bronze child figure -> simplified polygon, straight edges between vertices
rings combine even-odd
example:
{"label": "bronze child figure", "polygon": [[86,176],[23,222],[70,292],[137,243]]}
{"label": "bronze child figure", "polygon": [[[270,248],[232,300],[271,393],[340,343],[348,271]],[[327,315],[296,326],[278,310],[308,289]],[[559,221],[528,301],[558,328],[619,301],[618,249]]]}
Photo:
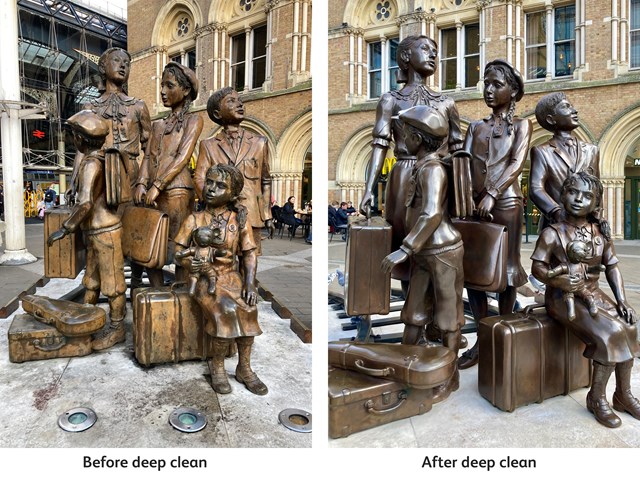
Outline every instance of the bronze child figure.
{"label": "bronze child figure", "polygon": [[206,258],[184,256],[178,261],[195,276],[207,268],[213,269],[217,278],[214,294],[208,293],[209,283],[206,277],[200,276],[196,284],[195,299],[201,308],[206,321],[205,332],[213,338],[213,354],[209,362],[213,389],[218,393],[224,394],[232,392],[224,365],[224,361],[230,342],[235,341],[238,347],[239,360],[235,375],[237,381],[244,384],[248,390],[257,395],[267,395],[268,389],[251,368],[250,359],[254,337],[262,333],[258,323],[257,301],[258,297],[255,281],[257,262],[256,250],[246,208],[239,202],[244,183],[244,176],[235,166],[218,163],[207,171],[202,195],[206,203],[206,210],[188,215],[175,238],[178,253],[188,249],[194,231],[201,227],[219,228],[223,239],[224,256]]}
{"label": "bronze child figure", "polygon": [[[226,255],[226,250],[219,247],[224,244],[224,240],[221,236],[222,232],[219,228],[199,227],[192,232],[192,245],[187,249],[176,252],[174,258],[179,261],[186,257],[192,257],[199,260],[213,261],[215,257],[220,257]],[[209,282],[207,293],[211,294],[215,293],[216,279],[215,271],[208,263],[199,274],[191,274],[189,277],[189,292],[190,296],[194,296],[198,278],[201,275],[205,275]]]}
{"label": "bronze child figure", "polygon": [[[192,210],[195,198],[194,185],[188,165],[203,127],[203,120],[199,115],[188,111],[192,102],[197,98],[198,82],[195,73],[187,67],[171,61],[165,67],[162,78],[161,89],[161,96],[164,106],[171,108],[171,113],[167,118],[154,121],[150,138],[134,192],[134,199],[137,204],[144,204],[149,207],[155,207],[167,214],[169,218],[169,231],[167,259],[168,263],[172,263],[175,249],[175,237],[182,223]],[[146,270],[152,286],[156,287],[164,284],[162,269]],[[176,271],[176,280],[186,280],[186,273],[180,267]]]}
{"label": "bronze child figure", "polygon": [[577,110],[570,103],[563,92],[554,92],[541,98],[536,106],[535,113],[538,123],[547,130],[553,133],[553,137],[546,143],[531,148],[531,166],[529,180],[529,194],[532,201],[542,214],[539,228],[540,232],[551,224],[561,221],[563,217],[563,211],[560,199],[563,181],[572,174],[584,170],[599,178],[599,148],[595,145],[583,142],[575,138],[572,133],[580,124]]}
{"label": "bronze child figure", "polygon": [[[516,103],[524,96],[524,82],[520,73],[505,60],[494,60],[486,65],[484,73],[484,101],[493,112],[488,116],[469,125],[463,148],[471,154],[471,178],[474,202],[479,216],[507,227],[507,288],[498,294],[499,312],[501,316],[513,312],[517,295],[517,288],[527,282],[527,276],[520,262],[521,227],[524,210],[523,195],[518,178],[524,168],[532,131],[531,120],[515,117]],[[486,292],[468,288],[469,301],[475,322],[488,316],[488,301]],[[460,357],[459,368],[466,369],[478,363],[477,343]]]}
{"label": "bronze child figure", "polygon": [[248,221],[253,230],[253,235],[257,248],[257,254],[261,255],[261,233],[263,226],[272,229],[272,216],[270,207],[271,193],[271,181],[269,159],[269,150],[266,137],[251,132],[241,127],[241,123],[244,119],[244,106],[237,92],[231,87],[225,87],[212,94],[207,103],[207,112],[212,121],[223,127],[222,131],[216,136],[201,141],[195,175],[196,192],[201,193],[205,185],[205,177],[209,168],[217,164],[230,164],[239,169],[244,178],[244,188],[242,192],[241,201],[248,211]]}
{"label": "bronze child figure", "polygon": [[[567,243],[566,252],[567,262],[561,264],[547,272],[547,278],[554,278],[562,274],[576,275],[586,279],[589,272],[601,272],[605,270],[604,265],[598,265],[590,266],[585,262],[591,258],[590,247],[585,242],[578,240]],[[584,288],[575,292],[575,296],[584,301],[588,308],[589,313],[593,317],[597,316],[598,310],[594,295],[590,290]],[[574,292],[564,292],[563,296],[567,305],[567,314],[569,322],[575,320],[575,313]]]}
{"label": "bronze child figure", "polygon": [[83,110],[69,118],[68,123],[72,129],[75,146],[83,156],[75,180],[76,201],[69,217],[63,224],[61,229],[51,234],[48,239],[49,245],[80,228],[85,234],[87,248],[86,268],[82,283],[86,289],[83,303],[96,304],[101,292],[108,298],[111,322],[105,329],[96,335],[92,343],[93,350],[103,350],[125,340],[124,320],[126,299],[124,293],[126,289],[124,270],[124,261],[121,244],[122,225],[115,211],[108,207],[105,193],[108,181],[105,177],[105,153],[102,147],[109,132],[109,125],[91,110]]}
{"label": "bronze child figure", "polygon": [[[465,323],[462,298],[463,284],[463,247],[460,233],[454,227],[449,216],[448,179],[447,167],[436,151],[449,132],[448,117],[439,110],[427,105],[420,105],[399,112],[399,119],[405,123],[404,143],[408,153],[417,158],[409,184],[405,205],[406,211],[406,224],[409,230],[400,247],[383,259],[382,268],[388,274],[395,265],[410,260],[410,279],[407,297],[400,316],[405,324],[402,344],[417,345],[426,326],[433,321],[441,331],[443,345],[457,354],[461,335],[460,329]],[[448,387],[450,391],[458,389],[458,372]]]}
{"label": "bronze child figure", "polygon": [[[611,239],[610,227],[606,221],[595,215],[601,205],[603,188],[599,178],[583,171],[570,175],[563,184],[560,200],[564,210],[564,220],[547,228],[541,233],[532,256],[532,273],[540,281],[547,284],[545,295],[545,304],[548,314],[554,319],[564,325],[586,344],[584,356],[593,360],[592,384],[586,400],[587,408],[602,425],[612,428],[621,426],[621,420],[612,410],[606,398],[606,386],[609,378],[615,370],[616,388],[613,397],[613,409],[627,413],[640,420],[640,403],[631,392],[630,380],[634,357],[640,356],[640,349],[637,338],[637,315],[626,299],[624,285]],[[565,274],[549,278],[548,272],[567,261],[566,250],[567,244],[577,239],[590,245],[591,257],[583,261],[590,267],[605,266],[605,275],[615,300],[608,297],[599,287],[599,268],[593,268],[584,276]],[[575,320],[569,321],[568,310],[563,297],[564,292],[576,292],[587,288],[593,295],[598,308],[595,316],[591,315],[585,303],[575,302]]]}

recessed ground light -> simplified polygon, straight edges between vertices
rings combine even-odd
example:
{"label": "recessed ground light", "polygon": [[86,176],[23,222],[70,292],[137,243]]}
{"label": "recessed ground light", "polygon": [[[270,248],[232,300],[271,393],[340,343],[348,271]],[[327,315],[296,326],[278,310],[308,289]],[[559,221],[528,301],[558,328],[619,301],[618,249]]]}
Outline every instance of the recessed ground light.
{"label": "recessed ground light", "polygon": [[300,433],[310,433],[312,430],[312,414],[300,409],[285,409],[279,413],[279,420],[282,425],[291,430]]}
{"label": "recessed ground light", "polygon": [[173,427],[182,432],[187,433],[197,432],[205,428],[207,421],[205,416],[197,410],[192,408],[181,407],[173,411],[170,415],[169,422]]}
{"label": "recessed ground light", "polygon": [[89,408],[83,407],[77,407],[79,408],[74,408],[60,415],[58,419],[58,425],[64,430],[68,432],[82,432],[92,427],[97,420],[97,416],[95,412]]}

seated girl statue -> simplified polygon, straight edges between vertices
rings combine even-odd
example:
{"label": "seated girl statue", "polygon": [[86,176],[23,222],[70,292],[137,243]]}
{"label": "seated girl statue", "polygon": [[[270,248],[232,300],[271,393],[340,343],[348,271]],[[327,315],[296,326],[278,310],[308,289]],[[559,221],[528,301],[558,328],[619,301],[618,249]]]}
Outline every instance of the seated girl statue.
{"label": "seated girl statue", "polygon": [[[613,409],[627,413],[640,420],[640,402],[631,394],[630,381],[634,358],[640,355],[640,350],[637,339],[636,314],[626,299],[623,282],[611,238],[610,228],[607,222],[594,213],[599,210],[602,200],[603,188],[599,178],[583,171],[571,175],[565,181],[562,188],[561,201],[565,211],[565,220],[547,227],[541,234],[532,257],[532,273],[537,279],[546,284],[545,305],[550,316],[564,325],[586,344],[584,355],[593,360],[592,384],[586,400],[587,408],[602,425],[612,428],[621,426],[621,419],[613,412],[606,398],[606,386],[609,378],[615,369],[616,387],[613,397]],[[549,272],[561,265],[570,263],[567,253],[567,245],[574,241],[580,241],[588,244],[591,255],[585,260],[586,266],[584,275],[562,274],[550,277]],[[575,319],[571,322],[566,301],[565,293],[577,293],[585,289],[590,290],[598,312],[592,315],[586,302],[575,302]],[[600,289],[598,283],[600,272],[598,265],[603,265],[606,278],[615,298],[611,299]]]}
{"label": "seated girl statue", "polygon": [[[213,229],[219,229],[222,240],[219,245],[221,256],[194,256],[179,254],[176,261],[193,275],[198,275],[194,297],[200,306],[206,319],[205,333],[213,337],[213,353],[209,363],[213,389],[220,394],[230,393],[231,389],[223,362],[231,341],[237,341],[239,359],[235,374],[236,380],[245,385],[248,390],[257,395],[267,395],[268,389],[251,368],[250,359],[254,337],[262,333],[258,323],[256,304],[258,297],[255,281],[257,262],[256,249],[251,230],[251,225],[247,223],[247,210],[238,202],[245,181],[242,173],[232,165],[218,164],[208,169],[202,195],[206,203],[206,210],[188,215],[183,222],[175,239],[177,252],[188,250],[194,233],[198,228],[207,226]],[[212,268],[216,278],[215,293],[209,294],[210,281],[208,277],[199,273]]]}

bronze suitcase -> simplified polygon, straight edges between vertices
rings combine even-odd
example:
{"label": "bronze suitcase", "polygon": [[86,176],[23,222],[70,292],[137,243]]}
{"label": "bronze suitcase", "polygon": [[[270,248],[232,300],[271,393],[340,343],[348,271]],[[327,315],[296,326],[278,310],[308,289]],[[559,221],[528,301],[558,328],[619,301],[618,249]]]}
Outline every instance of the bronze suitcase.
{"label": "bronze suitcase", "polygon": [[453,351],[441,346],[424,346],[393,344],[356,344],[340,341],[329,343],[329,352],[328,357],[329,365],[358,372],[364,374],[397,381],[417,389],[433,388],[450,380],[455,372],[457,357]]}
{"label": "bronze suitcase", "polygon": [[347,245],[345,281],[345,311],[349,315],[388,314],[390,307],[390,288],[391,276],[383,272],[381,268],[382,260],[391,252],[392,240],[391,226],[381,217],[375,217],[350,223]]}
{"label": "bronze suitcase", "polygon": [[401,383],[386,379],[373,377],[352,371],[335,368],[330,368],[328,383],[329,409],[329,437],[338,438],[349,436],[350,434],[409,417],[422,414],[431,410],[433,402],[433,389],[413,389]]}
{"label": "bronze suitcase", "polygon": [[133,299],[133,330],[134,354],[139,363],[145,366],[164,363],[209,358],[211,353],[210,337],[204,333],[204,320],[199,305],[188,293],[187,288],[183,286],[178,287],[172,286],[157,288],[142,288],[134,290]]}
{"label": "bronze suitcase", "polygon": [[68,278],[75,279],[86,265],[86,252],[81,229],[74,232],[55,242],[49,248],[47,241],[50,234],[60,229],[64,221],[69,217],[71,210],[68,206],[46,209],[44,223],[44,262],[45,276],[52,278]]}
{"label": "bronze suitcase", "polygon": [[478,388],[481,395],[499,409],[510,412],[519,407],[560,395],[566,395],[574,390],[589,386],[591,378],[591,365],[589,360],[583,356],[585,345],[571,332],[559,323],[550,318],[545,312],[532,312],[532,308],[527,308],[524,312],[501,316],[488,317],[481,320],[478,327],[479,356],[478,377]]}
{"label": "bronze suitcase", "polygon": [[19,314],[14,317],[9,329],[8,334],[9,360],[14,363],[21,363],[27,361],[51,359],[55,358],[84,356],[92,353],[92,335],[68,337],[62,334],[52,326],[40,322],[29,314]]}
{"label": "bronze suitcase", "polygon": [[123,233],[122,240],[122,248],[124,256],[130,258],[140,265],[154,269],[163,267],[167,261],[168,244],[169,218],[167,214],[155,209],[127,205],[122,216]]}

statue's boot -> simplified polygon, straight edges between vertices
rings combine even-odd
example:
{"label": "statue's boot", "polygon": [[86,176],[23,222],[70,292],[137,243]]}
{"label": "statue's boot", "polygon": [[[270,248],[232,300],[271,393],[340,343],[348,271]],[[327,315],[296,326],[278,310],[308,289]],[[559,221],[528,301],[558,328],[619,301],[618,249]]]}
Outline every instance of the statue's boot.
{"label": "statue's boot", "polygon": [[123,320],[116,321],[112,320],[109,326],[106,327],[94,336],[92,343],[92,350],[97,351],[107,349],[117,344],[125,341],[125,332]]}
{"label": "statue's boot", "polygon": [[613,396],[612,404],[614,409],[621,412],[626,412],[640,421],[640,401],[632,395],[630,385],[631,373],[633,365],[633,360],[629,360],[629,361],[618,363],[615,368],[616,378],[616,389]]}
{"label": "statue's boot", "polygon": [[211,359],[209,359],[208,364],[211,376],[212,387],[214,391],[220,394],[227,394],[232,391],[224,365],[224,360],[229,348],[230,341],[225,340],[218,338],[214,338],[213,343],[213,355]]}
{"label": "statue's boot", "polygon": [[622,422],[618,416],[612,410],[606,398],[606,386],[610,376],[614,370],[614,365],[605,365],[594,361],[593,366],[592,385],[590,390],[587,395],[586,404],[588,411],[592,413],[598,422],[609,428],[616,428],[620,426]]}
{"label": "statue's boot", "polygon": [[474,366],[478,363],[479,359],[478,347],[478,343],[477,341],[471,348],[466,351],[459,357],[458,362],[458,368],[461,370],[470,368]]}
{"label": "statue's boot", "polygon": [[[426,339],[430,342],[437,343],[442,343],[443,332],[439,329],[435,322],[432,322],[426,326],[425,331],[425,335]],[[460,337],[459,348],[462,349],[466,348],[468,346],[468,342],[465,336],[461,335]]]}
{"label": "statue's boot", "polygon": [[254,394],[259,395],[265,395],[269,392],[267,386],[260,380],[255,372],[251,369],[250,360],[251,352],[253,341],[253,337],[240,337],[235,340],[237,341],[239,361],[235,374],[237,381],[245,385],[248,390]]}

